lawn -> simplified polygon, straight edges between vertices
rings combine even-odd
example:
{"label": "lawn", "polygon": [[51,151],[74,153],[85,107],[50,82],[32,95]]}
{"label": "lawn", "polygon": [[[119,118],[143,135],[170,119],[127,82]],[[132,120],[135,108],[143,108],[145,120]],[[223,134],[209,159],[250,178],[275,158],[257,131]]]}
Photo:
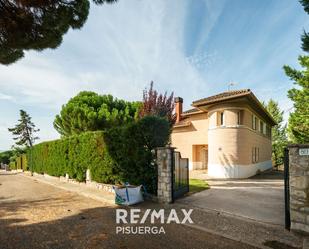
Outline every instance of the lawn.
{"label": "lawn", "polygon": [[199,179],[189,179],[189,193],[187,194],[191,194],[199,192],[210,188],[210,187],[207,182]]}

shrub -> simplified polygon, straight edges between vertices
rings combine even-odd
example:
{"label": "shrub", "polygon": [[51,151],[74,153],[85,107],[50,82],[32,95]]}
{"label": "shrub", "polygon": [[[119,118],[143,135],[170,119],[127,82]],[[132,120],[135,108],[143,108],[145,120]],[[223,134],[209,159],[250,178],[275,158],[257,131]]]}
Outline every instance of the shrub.
{"label": "shrub", "polygon": [[7,151],[1,152],[0,155],[0,163],[8,164],[10,163],[10,159],[13,155],[13,151],[9,150]]}
{"label": "shrub", "polygon": [[105,132],[105,139],[108,152],[114,163],[114,167],[121,181],[124,182],[128,181],[132,184],[141,184],[145,185],[148,191],[152,193],[156,193],[157,185],[157,166],[154,159],[155,159],[154,149],[157,147],[165,146],[168,141],[170,133],[170,128],[169,123],[166,119],[153,116],[146,116],[137,122],[129,124],[123,127],[117,127]]}

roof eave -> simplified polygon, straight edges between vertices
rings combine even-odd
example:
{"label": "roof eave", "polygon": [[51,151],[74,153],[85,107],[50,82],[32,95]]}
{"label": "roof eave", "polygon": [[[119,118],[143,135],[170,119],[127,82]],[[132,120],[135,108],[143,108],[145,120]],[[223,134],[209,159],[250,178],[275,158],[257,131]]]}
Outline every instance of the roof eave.
{"label": "roof eave", "polygon": [[228,100],[237,98],[242,97],[248,95],[250,95],[251,91],[249,92],[247,92],[240,94],[237,95],[224,97],[219,99],[215,99],[212,101],[196,101],[192,102],[192,106],[198,108],[199,106],[212,104]]}

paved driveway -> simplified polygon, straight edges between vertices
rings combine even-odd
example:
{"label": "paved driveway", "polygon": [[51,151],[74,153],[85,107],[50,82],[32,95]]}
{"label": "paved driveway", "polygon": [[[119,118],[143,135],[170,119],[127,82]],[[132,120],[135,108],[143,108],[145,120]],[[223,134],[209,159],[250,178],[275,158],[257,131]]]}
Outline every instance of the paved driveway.
{"label": "paved driveway", "polygon": [[207,180],[211,187],[210,189],[179,200],[177,202],[185,203],[199,208],[215,210],[232,214],[238,216],[249,218],[259,221],[273,224],[284,225],[284,182],[282,178],[282,173],[272,172],[268,172],[250,179],[238,180]]}

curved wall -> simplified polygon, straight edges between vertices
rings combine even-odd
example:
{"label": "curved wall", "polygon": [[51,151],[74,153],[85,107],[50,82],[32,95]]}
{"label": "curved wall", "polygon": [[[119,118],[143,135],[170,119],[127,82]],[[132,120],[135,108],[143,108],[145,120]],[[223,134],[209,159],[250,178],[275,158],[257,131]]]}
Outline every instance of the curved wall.
{"label": "curved wall", "polygon": [[[258,170],[262,171],[272,167],[271,158],[271,139],[260,133],[251,129],[249,124],[251,124],[251,114],[249,110],[236,106],[226,109],[225,105],[221,110],[219,106],[215,106],[209,113],[208,147],[209,153],[208,176],[216,178],[246,178],[256,174]],[[218,111],[224,111],[224,122],[223,126],[218,126]],[[241,121],[241,125],[237,125],[237,113],[242,109]],[[257,148],[257,160],[252,160],[254,148]]]}

